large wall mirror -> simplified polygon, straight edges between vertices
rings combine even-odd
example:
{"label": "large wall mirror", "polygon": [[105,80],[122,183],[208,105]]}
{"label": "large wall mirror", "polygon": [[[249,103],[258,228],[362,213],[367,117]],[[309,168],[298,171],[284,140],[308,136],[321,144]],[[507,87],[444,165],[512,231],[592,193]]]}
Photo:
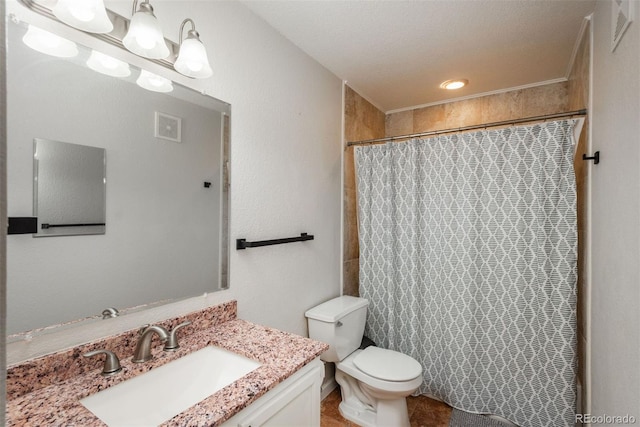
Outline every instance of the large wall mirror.
{"label": "large wall mirror", "polygon": [[[26,23],[8,21],[7,26],[8,216],[31,216],[34,210],[34,158],[42,141],[55,141],[96,150],[105,154],[104,178],[106,195],[95,195],[92,205],[103,196],[104,206],[95,206],[95,212],[104,211],[103,233],[35,238],[31,235],[7,235],[7,328],[9,335],[85,318],[103,322],[101,314],[105,308],[114,307],[124,314],[128,308],[160,303],[216,291],[228,287],[228,166],[230,105],[147,73],[131,65],[100,59],[100,54],[76,44],[77,53],[67,58],[55,57],[29,48],[23,40],[30,28]],[[66,164],[63,168],[97,169],[100,162],[89,165],[80,157]]]}

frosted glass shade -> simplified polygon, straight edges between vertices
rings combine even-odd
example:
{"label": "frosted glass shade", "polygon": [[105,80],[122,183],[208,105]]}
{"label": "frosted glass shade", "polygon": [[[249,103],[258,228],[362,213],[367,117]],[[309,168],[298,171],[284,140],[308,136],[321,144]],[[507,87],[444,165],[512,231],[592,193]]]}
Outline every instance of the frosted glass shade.
{"label": "frosted glass shade", "polygon": [[113,25],[107,15],[103,0],[59,0],[53,9],[53,13],[58,19],[66,24],[83,31],[95,33],[110,33],[113,29]]}
{"label": "frosted glass shade", "polygon": [[128,77],[131,73],[129,64],[97,51],[92,51],[90,56],[86,63],[88,67],[100,73],[115,77]]}
{"label": "frosted glass shade", "polygon": [[141,73],[136,82],[139,86],[143,88],[151,91],[165,93],[173,91],[172,82],[168,79],[149,72],[145,70],[141,70]]}
{"label": "frosted glass shade", "polygon": [[52,33],[46,31],[32,25],[29,25],[27,31],[22,40],[26,45],[35,50],[42,53],[57,57],[68,58],[78,56],[78,50],[75,43]]}
{"label": "frosted glass shade", "polygon": [[196,78],[205,78],[209,77],[213,74],[207,56],[206,50],[202,42],[196,38],[188,38],[182,42],[179,50],[179,54],[173,68],[180,73],[186,76]]}
{"label": "frosted glass shade", "polygon": [[152,59],[163,59],[169,56],[170,52],[166,44],[159,24],[153,13],[145,11],[138,11],[133,16],[131,20],[129,29],[123,40],[124,46],[130,51],[140,56]]}

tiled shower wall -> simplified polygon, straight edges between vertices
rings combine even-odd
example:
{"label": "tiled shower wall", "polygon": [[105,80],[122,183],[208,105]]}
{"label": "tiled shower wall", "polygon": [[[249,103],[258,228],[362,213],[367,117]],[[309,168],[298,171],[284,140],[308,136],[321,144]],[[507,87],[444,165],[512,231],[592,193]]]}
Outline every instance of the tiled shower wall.
{"label": "tiled shower wall", "polygon": [[568,107],[568,82],[558,83],[517,90],[460,101],[453,102],[389,114],[386,117],[385,135],[391,136],[455,128],[514,119],[543,115],[567,111]]}
{"label": "tiled shower wall", "polygon": [[[356,189],[353,151],[353,147],[345,148],[344,161],[344,250],[343,269],[344,273],[343,292],[346,295],[358,296],[358,283],[359,253],[356,211]],[[349,87],[345,85],[345,141],[354,141],[385,137],[385,114],[379,110]]]}
{"label": "tiled shower wall", "polygon": [[[581,407],[577,408],[577,413],[587,413],[590,409],[584,405],[590,401],[590,392],[587,372],[588,362],[587,357],[588,335],[587,308],[589,303],[587,290],[586,257],[587,249],[585,243],[587,239],[587,181],[588,163],[582,160],[582,154],[592,155],[588,153],[589,127],[589,116],[584,123],[574,159],[574,167],[576,178],[577,193],[578,259],[578,280],[577,284],[578,300],[578,377],[582,386]],[[588,108],[590,96],[589,92],[590,82],[590,54],[591,50],[590,41],[590,21],[587,19],[585,30],[579,44],[573,66],[569,76],[568,94],[569,110]]]}

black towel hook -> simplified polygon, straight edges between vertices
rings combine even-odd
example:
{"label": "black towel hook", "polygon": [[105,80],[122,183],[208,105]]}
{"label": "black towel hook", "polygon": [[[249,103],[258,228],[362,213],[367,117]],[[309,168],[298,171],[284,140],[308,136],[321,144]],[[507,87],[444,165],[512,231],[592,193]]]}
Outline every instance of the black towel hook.
{"label": "black towel hook", "polygon": [[590,156],[590,157],[585,154],[583,154],[582,159],[585,160],[592,160],[594,161],[594,165],[599,164],[600,159],[600,155],[599,151],[596,151],[593,156]]}

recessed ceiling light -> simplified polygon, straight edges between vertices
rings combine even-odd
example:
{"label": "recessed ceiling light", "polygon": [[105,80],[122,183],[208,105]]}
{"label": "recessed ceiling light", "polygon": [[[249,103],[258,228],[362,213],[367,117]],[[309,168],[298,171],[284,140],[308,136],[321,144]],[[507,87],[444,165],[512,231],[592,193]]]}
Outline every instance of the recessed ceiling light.
{"label": "recessed ceiling light", "polygon": [[468,80],[464,79],[458,79],[454,80],[449,80],[445,81],[440,84],[440,88],[450,90],[460,89],[468,84]]}

